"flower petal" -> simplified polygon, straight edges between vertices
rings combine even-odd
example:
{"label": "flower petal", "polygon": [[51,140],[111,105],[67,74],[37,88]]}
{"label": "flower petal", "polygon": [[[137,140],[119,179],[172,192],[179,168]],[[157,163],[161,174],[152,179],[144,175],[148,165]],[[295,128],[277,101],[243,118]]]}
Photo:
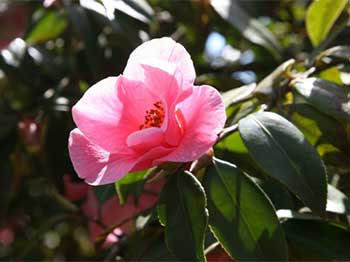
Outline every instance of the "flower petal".
{"label": "flower petal", "polygon": [[143,64],[148,64],[152,63],[155,67],[157,59],[160,65],[156,67],[162,68],[164,67],[162,62],[169,62],[175,64],[177,68],[181,71],[184,80],[184,84],[189,86],[193,84],[196,76],[194,67],[190,56],[184,47],[180,44],[168,37],[163,37],[163,38],[151,40],[144,43],[138,47],[132,52],[130,56],[123,74],[127,77],[131,79],[139,80],[143,81],[144,77],[143,68],[138,65]]}
{"label": "flower petal", "polygon": [[90,142],[79,129],[75,129],[70,133],[69,142],[69,153],[75,170],[80,178],[85,179],[85,182],[91,185],[101,185],[115,182],[115,181],[128,173],[133,167],[136,162],[135,156],[116,154],[111,154],[100,147]]}
{"label": "flower petal", "polygon": [[131,134],[127,137],[127,145],[140,153],[144,153],[153,148],[162,144],[164,138],[164,134],[162,129],[161,128],[151,127],[152,128],[148,128],[141,130],[137,131]]}
{"label": "flower petal", "polygon": [[139,81],[130,80],[122,76],[107,78],[99,82],[90,88],[73,108],[73,118],[79,129],[91,142],[110,152],[126,154],[131,152],[126,143],[126,139],[129,134],[139,129],[139,125],[143,124],[146,110],[150,109],[159,98],[148,89]]}
{"label": "flower petal", "polygon": [[158,146],[151,149],[147,152],[143,154],[138,158],[136,163],[130,172],[134,172],[144,170],[149,168],[155,166],[154,161],[154,159],[158,159],[163,157],[167,155],[175,149],[171,148],[167,148],[162,146]]}
{"label": "flower petal", "polygon": [[120,138],[120,134],[117,132],[119,123],[122,115],[123,106],[118,97],[118,86],[121,81],[121,77],[110,77],[100,81],[88,89],[83,96],[72,109],[73,118],[76,124],[81,131],[90,140],[105,149],[111,151],[123,146],[123,138]]}
{"label": "flower petal", "polygon": [[191,95],[177,106],[177,111],[183,127],[184,133],[183,138],[177,149],[166,156],[155,161],[154,164],[159,164],[165,162],[188,162],[197,159],[213,146],[217,139],[217,134],[223,129],[226,119],[224,105],[219,92],[212,87],[204,85],[198,87],[194,87]]}
{"label": "flower petal", "polygon": [[162,127],[165,133],[165,141],[167,145],[172,146],[176,146],[179,142],[181,138],[182,131],[177,120],[176,115],[176,105],[180,102],[185,99],[191,94],[192,90],[192,85],[184,88],[182,81],[182,76],[177,68],[173,67],[172,70],[164,70],[153,66],[147,65],[142,65],[144,69],[144,82],[147,87],[160,96],[160,97],[165,104],[166,117],[165,121],[166,121]]}

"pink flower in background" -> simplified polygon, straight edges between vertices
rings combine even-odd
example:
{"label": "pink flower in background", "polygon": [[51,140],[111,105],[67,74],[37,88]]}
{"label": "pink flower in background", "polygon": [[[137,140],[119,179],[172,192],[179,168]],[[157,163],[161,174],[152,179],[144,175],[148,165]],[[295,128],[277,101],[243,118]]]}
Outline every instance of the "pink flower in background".
{"label": "pink flower in background", "polygon": [[64,190],[64,196],[69,200],[74,202],[82,199],[86,196],[89,190],[91,190],[89,186],[83,183],[76,183],[72,182],[70,175],[66,174],[63,176]]}
{"label": "pink flower in background", "polygon": [[13,230],[9,227],[0,227],[0,245],[6,246],[10,246],[12,242],[13,242],[15,238]]}
{"label": "pink flower in background", "polygon": [[205,85],[194,87],[195,72],[191,58],[183,46],[168,38],[162,38],[149,41],[141,45],[131,54],[123,75],[107,78],[97,83],[89,89],[72,109],[74,121],[78,127],[70,133],[69,144],[70,156],[74,167],[79,176],[84,179],[86,183],[93,185],[100,185],[114,182],[128,173],[145,169],[167,162],[189,162],[195,160],[205,153],[215,142],[218,134],[222,129],[226,119],[224,105],[219,93],[213,87]]}
{"label": "pink flower in background", "polygon": [[8,47],[12,40],[23,35],[24,35],[28,23],[27,21],[29,14],[29,9],[27,3],[19,1],[11,3],[8,1],[0,1],[0,4],[4,4],[4,6],[1,6],[0,11],[0,50]]}
{"label": "pink flower in background", "polygon": [[[164,180],[159,180],[146,184],[143,192],[139,198],[136,206],[135,200],[131,195],[125,204],[121,205],[118,197],[114,196],[109,199],[100,205],[91,186],[83,183],[76,183],[72,182],[69,175],[65,175],[63,179],[64,181],[64,194],[66,198],[72,201],[77,201],[85,198],[82,207],[83,212],[92,220],[88,223],[90,238],[93,243],[111,226],[121,223],[156,204],[159,193],[164,183]],[[131,233],[135,228],[133,219],[118,227],[114,228],[113,232],[109,233],[102,244],[102,248],[108,248],[113,244],[118,242],[120,237],[124,234]],[[102,225],[93,221],[99,221]],[[2,232],[0,229],[0,237]]]}

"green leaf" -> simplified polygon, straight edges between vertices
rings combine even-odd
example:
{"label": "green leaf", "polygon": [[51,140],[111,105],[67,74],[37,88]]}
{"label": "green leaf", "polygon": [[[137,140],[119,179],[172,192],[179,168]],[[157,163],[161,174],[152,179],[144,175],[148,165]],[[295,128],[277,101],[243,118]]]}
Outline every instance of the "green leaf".
{"label": "green leaf", "polygon": [[66,17],[65,17],[58,12],[54,11],[51,11],[44,15],[40,20],[29,33],[26,39],[27,44],[32,44],[44,42],[51,39],[57,38],[66,28],[68,24]]}
{"label": "green leaf", "polygon": [[350,46],[335,46],[322,52],[316,59],[316,64],[319,68],[320,65],[334,64],[338,64],[342,63],[345,64],[349,64],[350,62],[348,58],[350,57]]}
{"label": "green leaf", "polygon": [[341,135],[341,128],[336,129],[333,127],[337,125],[337,121],[329,116],[322,113],[313,107],[309,104],[305,103],[291,103],[293,104],[284,105],[283,107],[287,112],[289,119],[293,124],[297,126],[311,144],[315,146],[320,142],[324,142],[335,143],[336,146],[342,141],[337,141],[337,136]]}
{"label": "green leaf", "polygon": [[214,234],[227,252],[233,257],[238,260],[274,260],[283,261],[287,260],[287,247],[283,232],[271,203],[261,189],[249,178],[233,164],[214,158],[213,163],[207,170],[204,179],[204,186],[207,193],[209,214],[210,214],[209,225]]}
{"label": "green leaf", "polygon": [[339,190],[333,186],[328,184],[327,204],[327,211],[330,212],[341,214],[345,214],[350,215],[350,201],[348,197],[343,193]]}
{"label": "green leaf", "polygon": [[250,115],[239,122],[239,131],[243,140],[249,151],[265,172],[285,185],[291,191],[296,195],[309,207],[318,214],[324,215],[325,211],[327,194],[326,173],[325,168],[317,152],[305,138],[303,134],[291,123],[277,114],[269,112],[261,112]]}
{"label": "green leaf", "polygon": [[224,102],[225,108],[229,107],[231,105],[245,101],[250,98],[252,97],[253,92],[256,87],[256,85],[257,84],[253,83],[252,84],[239,87],[240,88],[235,88],[226,92],[222,93],[222,97]]}
{"label": "green leaf", "polygon": [[125,253],[125,261],[176,261],[176,259],[169,251],[166,246],[164,236],[163,228],[147,226],[143,231],[137,231],[128,238],[128,242]]}
{"label": "green leaf", "polygon": [[295,209],[296,207],[295,200],[289,191],[285,188],[280,186],[280,184],[272,179],[259,179],[255,177],[251,177],[255,183],[259,185],[267,196],[268,196],[276,210],[285,209]]}
{"label": "green leaf", "polygon": [[257,20],[253,18],[241,8],[237,0],[212,0],[210,3],[215,10],[221,17],[229,22],[233,26],[242,33],[244,37],[255,44],[260,45],[264,47],[272,53],[276,58],[280,57],[281,48],[280,44],[274,35],[261,23]]}
{"label": "green leaf", "polygon": [[98,51],[98,47],[97,36],[93,29],[92,25],[87,14],[86,10],[79,6],[71,5],[73,6],[68,6],[67,10],[68,16],[73,27],[75,31],[79,36],[84,44],[84,53],[87,62],[94,77],[97,79],[101,69],[100,63],[97,55]]}
{"label": "green leaf", "polygon": [[348,2],[348,0],[319,0],[313,2],[309,7],[307,11],[306,18],[306,28],[311,41],[314,46],[318,46],[326,37],[335,22],[340,15],[343,10]]}
{"label": "green leaf", "polygon": [[172,176],[169,181],[163,189],[160,198],[158,209],[158,214],[161,224],[165,225],[165,236],[167,245],[169,249],[175,256],[178,260],[195,261],[205,261],[204,250],[204,239],[208,218],[208,214],[206,208],[206,198],[204,190],[198,180],[190,172],[181,170]]}
{"label": "green leaf", "polygon": [[350,89],[340,86],[328,81],[316,78],[309,78],[305,79],[298,79],[293,82],[293,86],[298,93],[305,98],[305,100],[320,111],[339,120],[343,121],[350,122],[350,102],[349,98],[350,94]]}
{"label": "green leaf", "polygon": [[280,65],[271,73],[267,76],[261,81],[258,84],[254,91],[254,94],[265,97],[276,98],[280,90],[279,86],[281,83],[282,78],[285,77],[286,72],[295,64],[295,60],[293,59],[289,59]]}
{"label": "green leaf", "polygon": [[248,153],[248,151],[241,138],[239,132],[234,132],[234,133],[230,135],[221,141],[216,145],[216,149],[217,148],[228,150],[232,152],[246,154],[244,153]]}
{"label": "green leaf", "polygon": [[93,189],[96,197],[99,203],[102,204],[107,200],[114,196],[115,194],[115,189],[113,184],[109,184],[107,185],[95,186]]}
{"label": "green leaf", "polygon": [[115,188],[119,197],[120,204],[124,204],[127,200],[127,199],[131,194],[140,193],[139,191],[142,191],[145,180],[146,177],[151,174],[154,170],[155,169],[148,169],[150,170],[145,170],[137,172],[131,173],[130,173],[119,180],[115,183]]}
{"label": "green leaf", "polygon": [[312,220],[288,219],[283,225],[290,248],[291,260],[304,261],[308,260],[321,261],[327,261],[331,260],[342,261],[348,261],[350,254],[349,244],[350,242],[350,232],[341,227],[321,221]]}
{"label": "green leaf", "polygon": [[336,84],[341,85],[343,84],[343,82],[340,69],[339,70],[338,66],[334,66],[326,69],[321,72],[320,71],[319,77],[325,80],[336,83]]}

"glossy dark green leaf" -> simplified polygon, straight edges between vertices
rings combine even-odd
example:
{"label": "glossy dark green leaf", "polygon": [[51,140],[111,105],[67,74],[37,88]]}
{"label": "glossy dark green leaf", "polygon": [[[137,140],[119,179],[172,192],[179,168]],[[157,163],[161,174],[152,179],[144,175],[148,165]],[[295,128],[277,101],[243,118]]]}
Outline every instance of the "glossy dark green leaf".
{"label": "glossy dark green leaf", "polygon": [[229,22],[233,26],[242,33],[245,38],[254,43],[260,45],[264,47],[272,53],[275,57],[279,58],[280,55],[281,47],[278,41],[274,35],[261,23],[257,20],[253,18],[241,8],[237,0],[212,0],[210,3],[215,10],[221,17]]}
{"label": "glossy dark green leaf", "polygon": [[287,240],[290,248],[290,256],[292,260],[305,261],[311,260],[315,261],[347,261],[350,257],[350,251],[349,247],[350,239],[350,232],[339,226],[333,225],[322,221],[294,219],[290,219],[283,223],[283,227],[286,233]]}
{"label": "glossy dark green leaf", "polygon": [[313,45],[316,46],[320,44],[324,40],[331,29],[333,25],[344,9],[349,0],[319,0],[313,2],[309,7],[307,11],[306,18],[306,26],[308,34]]}
{"label": "glossy dark green leaf", "polygon": [[86,10],[79,6],[69,6],[67,9],[68,16],[73,27],[75,31],[79,36],[84,44],[84,53],[87,62],[93,75],[97,78],[101,69],[97,55],[98,46],[97,39],[97,35],[94,33],[92,25],[87,14]]}
{"label": "glossy dark green leaf", "polygon": [[155,170],[153,169],[148,169],[150,170],[145,170],[137,172],[131,173],[130,173],[119,180],[115,183],[115,187],[121,204],[124,204],[129,196],[138,192],[138,191],[142,191],[143,186],[145,181],[145,178],[149,175]]}
{"label": "glossy dark green leaf", "polygon": [[212,166],[208,167],[204,179],[204,186],[207,193],[208,202],[208,206],[210,217],[209,224],[212,231],[227,252],[234,258],[239,261],[250,260],[274,260],[283,261],[287,260],[287,248],[283,232],[271,203],[261,189],[249,178],[233,164],[214,158]]}
{"label": "glossy dark green leaf", "polygon": [[306,101],[316,108],[320,111],[337,119],[343,121],[350,122],[350,102],[349,98],[350,94],[350,89],[322,79],[314,78],[309,78],[305,79],[299,79],[293,82],[293,85],[296,91],[306,99]]}
{"label": "glossy dark green leaf", "polygon": [[65,17],[58,12],[56,11],[50,11],[42,17],[32,30],[29,33],[25,41],[29,44],[44,42],[48,40],[56,38],[61,34],[63,33],[66,28],[68,24],[66,17]]}
{"label": "glossy dark green leaf", "polygon": [[288,190],[283,187],[280,186],[280,184],[272,179],[260,179],[253,177],[251,177],[255,183],[257,183],[267,195],[273,204],[276,210],[283,209],[295,209],[295,200],[292,195]]}
{"label": "glossy dark green leaf", "polygon": [[256,163],[253,159],[244,143],[238,131],[228,136],[215,145],[216,152],[216,156],[221,157],[223,156],[230,159],[230,160],[238,165],[245,172],[258,175],[261,174],[262,176],[262,171],[260,167]]}
{"label": "glossy dark green leaf", "polygon": [[198,180],[190,173],[186,171],[181,170],[172,176],[162,191],[158,208],[158,214],[161,224],[165,225],[165,236],[167,245],[169,249],[175,256],[178,260],[195,261],[205,261],[204,250],[204,240],[205,232],[207,227],[208,215],[206,207],[206,198],[204,190]]}
{"label": "glossy dark green leaf", "polygon": [[316,213],[323,215],[325,212],[327,192],[326,181],[326,172],[322,161],[317,152],[305,138],[303,134],[291,123],[284,118],[277,114],[269,112],[261,112],[250,115],[239,122],[239,131],[244,142],[253,157],[266,172],[268,174],[282,183]]}

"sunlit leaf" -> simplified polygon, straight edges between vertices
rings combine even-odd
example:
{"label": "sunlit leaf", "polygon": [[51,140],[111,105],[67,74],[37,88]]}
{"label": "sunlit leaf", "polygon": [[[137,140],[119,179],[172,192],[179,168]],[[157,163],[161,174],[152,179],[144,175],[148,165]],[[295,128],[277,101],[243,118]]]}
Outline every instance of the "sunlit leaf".
{"label": "sunlit leaf", "polygon": [[41,18],[40,20],[30,32],[26,38],[26,42],[29,44],[44,42],[45,41],[56,38],[65,30],[68,24],[66,17],[65,17],[58,12],[54,11],[50,11]]}
{"label": "sunlit leaf", "polygon": [[147,176],[152,173],[154,169],[148,169],[150,170],[146,170],[130,173],[117,181],[115,184],[115,187],[118,194],[120,203],[123,204],[127,201],[128,196],[137,193],[137,191],[142,191],[143,185]]}
{"label": "sunlit leaf", "polygon": [[237,0],[211,0],[211,5],[215,10],[222,18],[226,20],[233,26],[242,33],[245,38],[254,43],[262,46],[269,50],[275,57],[279,57],[280,55],[281,46],[275,36],[261,23],[257,20],[249,16],[249,14],[244,11],[240,6]]}
{"label": "sunlit leaf", "polygon": [[313,106],[322,112],[335,118],[339,120],[349,122],[350,120],[350,102],[349,98],[350,94],[350,88],[342,87],[331,82],[325,80],[314,78],[309,78],[307,79],[298,79],[292,83],[296,91],[300,94]]}
{"label": "sunlit leaf", "polygon": [[224,103],[226,108],[231,105],[234,104],[239,103],[248,99],[252,97],[252,93],[254,90],[256,86],[256,84],[254,83],[249,85],[248,85],[233,89],[223,93],[222,95]]}
{"label": "sunlit leaf", "polygon": [[348,197],[343,193],[339,190],[333,186],[328,184],[327,204],[327,208],[326,206],[327,211],[340,214],[345,214],[350,215],[350,201]]}
{"label": "sunlit leaf", "polygon": [[345,7],[349,0],[319,0],[313,2],[309,7],[307,11],[306,18],[306,26],[308,34],[313,45],[316,46],[320,44],[324,40],[331,29],[333,25]]}

